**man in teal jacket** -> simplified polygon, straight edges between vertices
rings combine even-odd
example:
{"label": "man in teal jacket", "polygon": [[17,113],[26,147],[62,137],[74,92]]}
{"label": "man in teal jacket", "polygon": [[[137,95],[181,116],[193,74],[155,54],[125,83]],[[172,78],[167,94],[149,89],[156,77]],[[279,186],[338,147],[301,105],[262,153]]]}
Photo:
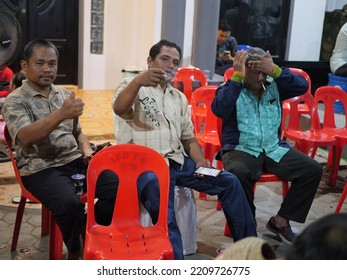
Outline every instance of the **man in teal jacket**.
{"label": "man in teal jacket", "polygon": [[236,53],[234,64],[235,72],[231,79],[219,87],[212,105],[213,112],[223,120],[222,144],[221,155],[224,167],[228,171],[237,175],[243,186],[247,197],[255,216],[254,196],[253,187],[263,172],[273,173],[284,180],[293,182],[277,214],[268,220],[267,228],[281,238],[286,243],[290,245],[294,237],[289,221],[304,223],[312,203],[322,175],[322,168],[320,164],[306,155],[291,147],[284,141],[280,140],[280,130],[282,114],[282,101],[289,98],[303,94],[308,90],[308,82],[302,77],[293,73],[288,68],[281,68],[274,63],[270,54],[259,48],[251,48],[246,51],[240,51]]}

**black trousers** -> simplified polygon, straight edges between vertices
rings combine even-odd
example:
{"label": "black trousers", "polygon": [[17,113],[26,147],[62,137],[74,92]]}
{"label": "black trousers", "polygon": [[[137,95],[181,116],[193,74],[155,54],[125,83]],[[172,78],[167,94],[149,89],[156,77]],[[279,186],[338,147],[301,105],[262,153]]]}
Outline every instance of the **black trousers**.
{"label": "black trousers", "polygon": [[273,173],[282,179],[287,181],[291,181],[291,185],[287,194],[277,214],[287,219],[302,223],[306,222],[305,221],[314,198],[321,179],[323,169],[319,163],[308,156],[295,149],[290,149],[285,156],[281,159],[279,163],[275,162],[264,154],[262,154],[257,158],[247,153],[240,151],[229,151],[222,155],[222,159],[225,170],[234,173],[239,179],[243,186],[249,203],[255,216],[256,208],[254,204],[254,193],[253,189],[254,185],[260,177],[263,172]]}
{"label": "black trousers", "polygon": [[335,71],[335,75],[345,77],[347,77],[347,63],[345,64],[340,67]]}
{"label": "black trousers", "polygon": [[[80,158],[61,167],[48,168],[28,176],[22,176],[22,180],[25,187],[51,211],[62,233],[64,242],[70,252],[76,253],[81,249],[80,238],[81,231],[86,222],[85,207],[75,192],[71,176],[76,173],[86,174],[87,167],[82,158]],[[109,171],[101,174],[98,179],[96,189],[96,197],[99,199],[95,205],[95,218],[98,223],[104,225],[109,225],[111,221],[113,212],[116,194],[116,190],[118,185],[118,178],[114,173]]]}

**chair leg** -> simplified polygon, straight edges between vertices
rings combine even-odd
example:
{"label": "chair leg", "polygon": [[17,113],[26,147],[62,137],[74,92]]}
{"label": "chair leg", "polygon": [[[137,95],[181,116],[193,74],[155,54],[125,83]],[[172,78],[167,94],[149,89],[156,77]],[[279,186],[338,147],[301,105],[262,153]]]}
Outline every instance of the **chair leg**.
{"label": "chair leg", "polygon": [[217,201],[216,210],[219,211],[223,208],[222,207],[220,200]]}
{"label": "chair leg", "polygon": [[347,195],[347,182],[342,193],[339,200],[335,210],[335,213],[339,213],[341,209],[345,199]]}
{"label": "chair leg", "polygon": [[199,195],[199,199],[204,200],[208,199],[207,198],[207,194],[203,192],[200,192]]}
{"label": "chair leg", "polygon": [[335,187],[337,182],[338,172],[339,172],[340,162],[342,154],[342,147],[338,145],[337,146],[332,148],[331,150],[333,151],[332,154],[332,159],[330,171],[329,182],[328,184],[333,187]]}
{"label": "chair leg", "polygon": [[287,194],[289,189],[289,185],[288,181],[282,181],[282,193],[283,201],[284,199]]}
{"label": "chair leg", "polygon": [[49,259],[52,260],[61,260],[62,258],[62,254],[63,240],[61,232],[58,225],[56,223],[53,216],[50,211],[50,227],[49,246]]}
{"label": "chair leg", "polygon": [[49,233],[49,226],[50,216],[49,211],[42,203],[41,218],[41,235],[42,237],[48,235]]}
{"label": "chair leg", "polygon": [[16,218],[13,233],[11,248],[11,251],[15,251],[17,247],[18,240],[23,216],[26,203],[26,198],[22,196],[21,197],[17,210]]}
{"label": "chair leg", "polygon": [[232,237],[229,227],[227,223],[228,222],[225,223],[224,236],[231,237]]}

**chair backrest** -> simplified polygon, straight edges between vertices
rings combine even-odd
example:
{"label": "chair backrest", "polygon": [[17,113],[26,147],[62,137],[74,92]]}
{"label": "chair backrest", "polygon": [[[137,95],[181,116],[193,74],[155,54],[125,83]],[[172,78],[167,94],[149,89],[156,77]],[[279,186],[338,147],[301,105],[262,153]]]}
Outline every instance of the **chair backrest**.
{"label": "chair backrest", "polygon": [[[331,86],[320,86],[316,91],[314,96],[315,102],[317,109],[320,103],[324,104],[323,128],[337,128],[334,111],[334,104],[337,100],[341,102],[345,112],[347,111],[347,93],[339,87]],[[347,128],[347,116],[346,112],[344,115],[345,118],[344,127]]]}
{"label": "chair backrest", "polygon": [[231,78],[234,73],[234,68],[232,67],[230,68],[228,68],[224,73],[224,82],[225,82]]}
{"label": "chair backrest", "polygon": [[12,164],[13,168],[17,181],[20,186],[21,190],[21,196],[25,197],[33,202],[42,203],[28,191],[27,191],[22,182],[22,181],[14,155],[12,151],[12,148],[13,142],[8,130],[7,126],[5,126],[4,132],[5,140],[8,151]]}
{"label": "chair backrest", "polygon": [[318,110],[314,103],[314,99],[313,99],[312,95],[308,93],[285,100],[288,105],[287,109],[283,111],[283,119],[282,124],[287,120],[288,122],[287,127],[282,129],[288,130],[303,131],[301,124],[301,117],[300,106],[304,103],[307,107],[307,113],[309,117],[310,125],[310,130],[320,130],[320,125],[318,113]]}
{"label": "chair backrest", "polygon": [[[180,81],[182,84],[183,88],[183,92],[185,95],[187,99],[189,104],[191,104],[191,96],[193,92],[194,88],[207,85],[207,79],[204,73],[201,69],[194,67],[182,67],[180,68],[179,68],[175,75],[174,80],[174,84],[175,88],[180,88]],[[196,86],[196,80],[200,83]]]}
{"label": "chair backrest", "polygon": [[[133,144],[120,144],[101,149],[91,160],[88,167],[87,174],[88,197],[87,202],[88,209],[87,214],[87,221],[85,255],[90,249],[88,242],[96,243],[103,248],[98,248],[100,258],[136,258],[136,254],[150,248],[151,236],[155,236],[168,244],[172,254],[172,248],[169,240],[167,220],[168,212],[169,180],[169,168],[164,158],[157,152],[145,146]],[[95,220],[94,213],[94,202],[97,179],[102,172],[107,170],[113,172],[118,176],[119,181],[114,211],[112,221],[109,226],[98,225]],[[137,181],[139,176],[148,171],[154,173],[157,177],[160,188],[160,204],[158,221],[153,225],[146,227],[141,226],[140,217]],[[163,242],[162,245],[154,249],[160,252],[167,252],[167,247]],[[137,258],[147,258],[142,255]],[[127,252],[132,250],[131,254]],[[104,241],[97,241],[101,239]]]}
{"label": "chair backrest", "polygon": [[[314,98],[311,91],[311,79],[307,72],[301,69],[297,68],[288,68],[294,73],[302,76],[307,80],[309,87],[308,85],[308,90],[303,95],[303,97],[300,102],[298,109],[299,119],[300,115],[304,115],[308,116],[311,115],[310,110],[308,103],[313,104],[312,106],[314,106]],[[285,132],[286,126],[288,115],[289,117],[289,100],[291,99],[286,99],[288,100],[283,101],[282,108],[283,113],[281,125],[282,133],[282,137],[286,139]],[[297,121],[297,118],[293,118],[292,121]],[[294,112],[293,110],[292,115]],[[318,110],[317,113],[318,115]],[[310,120],[311,122],[311,117]]]}
{"label": "chair backrest", "polygon": [[206,113],[205,116],[205,122],[202,134],[213,133],[217,133],[216,129],[217,127],[217,118],[214,114],[211,109],[211,105],[216,93],[218,86],[213,85],[204,86],[199,88],[194,91],[192,95],[191,106],[191,112],[196,134],[200,134],[201,132],[197,130],[196,122],[194,121],[196,118],[196,112],[198,109],[198,107],[204,107]]}
{"label": "chair backrest", "polygon": [[312,96],[311,85],[312,85],[311,79],[308,73],[303,70],[299,68],[289,68],[293,73],[303,76],[307,81],[309,85],[308,92],[310,92]]}

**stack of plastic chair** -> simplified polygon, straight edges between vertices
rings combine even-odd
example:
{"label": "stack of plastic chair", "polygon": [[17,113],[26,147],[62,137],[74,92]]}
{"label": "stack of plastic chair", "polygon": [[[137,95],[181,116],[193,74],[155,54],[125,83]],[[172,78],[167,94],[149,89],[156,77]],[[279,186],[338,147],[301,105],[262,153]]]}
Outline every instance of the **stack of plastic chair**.
{"label": "stack of plastic chair", "polygon": [[231,78],[234,73],[234,68],[232,67],[230,68],[228,68],[224,73],[224,82],[225,82],[230,79],[231,79]]}
{"label": "stack of plastic chair", "polygon": [[[197,88],[207,85],[207,79],[204,73],[201,69],[191,66],[187,67],[183,67],[179,68],[175,75],[174,80],[174,84],[175,88],[182,90],[187,99],[189,106],[191,103],[191,99],[193,91]],[[195,123],[199,128],[204,121],[205,115],[205,111],[203,107],[196,108],[195,117]]]}
{"label": "stack of plastic chair", "polygon": [[[184,93],[187,99],[189,104],[191,104],[191,97],[194,90],[194,89],[203,86],[207,85],[207,79],[204,73],[201,69],[194,67],[183,67],[179,68],[175,75],[174,80],[174,87],[178,89],[180,89],[180,84],[182,84],[183,88],[182,92]],[[194,83],[198,83],[196,88],[194,84]]]}
{"label": "stack of plastic chair", "polygon": [[[12,149],[12,139],[10,135],[6,126],[4,132],[6,144],[8,149],[12,164],[15,175],[18,183],[20,185],[21,191],[20,201],[18,206],[14,228],[11,247],[11,251],[15,251],[17,247],[18,240],[23,216],[27,200],[38,203],[42,203],[38,199],[31,194],[25,187],[22,181]],[[41,232],[41,236],[45,236],[49,234],[49,260],[58,260],[62,259],[63,240],[61,232],[52,215],[50,211],[42,204]],[[86,196],[85,194],[80,196],[81,202],[86,202]]]}
{"label": "stack of plastic chair", "polygon": [[[191,108],[192,116],[193,121],[195,129],[195,133],[197,140],[203,151],[205,158],[209,160],[212,164],[215,159],[215,155],[219,152],[220,148],[220,144],[217,132],[217,117],[213,113],[211,109],[211,104],[215,96],[216,89],[219,88],[216,86],[205,86],[195,90],[192,96]],[[205,121],[202,125],[201,130],[196,120],[197,118],[196,114],[197,108],[204,108],[205,114]],[[206,193],[200,192],[198,197],[201,199],[206,199],[207,197]],[[222,169],[221,161],[217,160],[216,163],[217,168]]]}
{"label": "stack of plastic chair", "polygon": [[[145,259],[173,259],[173,250],[169,239],[167,222],[168,212],[169,178],[169,171],[168,166],[164,158],[157,152],[145,146],[133,144],[121,144],[109,147],[103,149],[92,158],[88,166],[87,175],[88,194],[87,203],[88,210],[87,215],[87,225],[84,248],[84,259],[90,259],[127,260],[134,259],[138,260]],[[94,213],[95,213],[94,204],[96,183],[99,176],[105,169],[113,172],[118,176],[119,182],[115,207],[111,224],[107,226],[100,225],[96,223]],[[148,171],[152,172],[156,175],[160,186],[160,205],[158,221],[154,225],[145,227],[141,225],[137,186],[138,177],[143,173]]]}
{"label": "stack of plastic chair", "polygon": [[[220,147],[219,139],[217,133],[217,117],[213,113],[211,109],[211,105],[216,93],[217,86],[204,86],[195,90],[192,96],[191,109],[192,117],[195,129],[195,133],[197,140],[202,148],[206,159],[209,159],[211,163],[213,163],[215,156],[219,151]],[[195,124],[196,116],[196,112],[198,107],[203,107],[205,111],[205,121],[201,129]]]}
{"label": "stack of plastic chair", "polygon": [[[318,113],[318,109],[315,105],[314,99],[307,94],[302,95],[288,99],[284,102],[288,103],[288,109],[283,111],[282,131],[285,138],[295,141],[295,147],[302,152],[308,155],[311,149],[314,151],[319,147],[334,147],[336,142],[335,137],[334,137],[323,132],[321,128]],[[303,129],[301,125],[301,119],[300,104],[304,104],[303,103],[307,104],[309,112],[308,116],[309,116],[310,127],[306,130]],[[312,152],[310,157],[314,158],[314,152]]]}
{"label": "stack of plastic chair", "polygon": [[[257,182],[257,183],[262,182],[282,182],[282,196],[284,200],[289,188],[289,184],[288,181],[285,181],[278,177],[274,174],[270,173],[263,173]],[[217,118],[217,130],[220,143],[222,143],[222,120],[221,118]],[[231,236],[230,230],[227,223],[225,225],[224,235],[227,236]],[[221,204],[219,200],[218,202],[217,209],[221,209]],[[254,185],[254,192],[256,189],[256,185]]]}
{"label": "stack of plastic chair", "polygon": [[315,105],[317,109],[320,104],[324,105],[324,117],[322,121],[322,130],[327,134],[336,139],[335,146],[335,156],[332,149],[330,149],[327,166],[331,168],[330,172],[329,185],[332,186],[336,186],[341,157],[342,157],[342,152],[344,147],[347,143],[347,115],[345,112],[344,115],[339,114],[339,116],[343,116],[344,120],[343,126],[338,126],[336,122],[334,111],[334,107],[337,101],[339,101],[344,110],[342,111],[347,112],[347,93],[343,90],[338,87],[328,86],[322,86],[317,89],[314,97],[315,101]]}

